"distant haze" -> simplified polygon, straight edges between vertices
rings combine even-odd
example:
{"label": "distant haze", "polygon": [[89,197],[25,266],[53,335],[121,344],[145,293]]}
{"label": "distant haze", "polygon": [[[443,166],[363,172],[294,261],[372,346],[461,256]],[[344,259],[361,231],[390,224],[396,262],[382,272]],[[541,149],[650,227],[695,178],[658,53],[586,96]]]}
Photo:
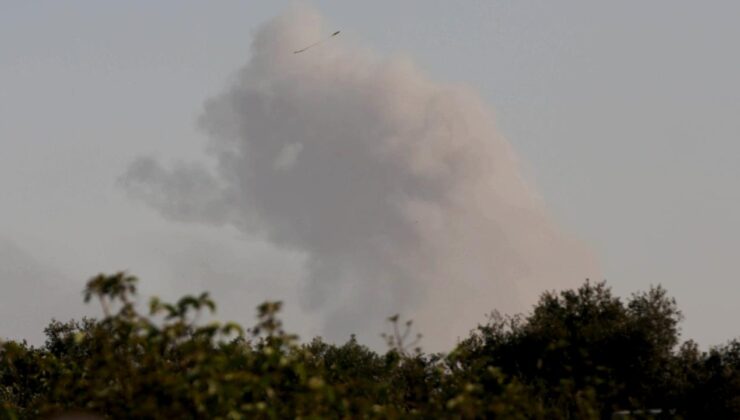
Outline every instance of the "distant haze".
{"label": "distant haze", "polygon": [[84,313],[79,304],[82,300],[81,289],[65,287],[63,276],[52,268],[37,260],[8,240],[0,237],[0,277],[5,295],[12,295],[12,299],[3,299],[0,305],[0,340],[7,338],[20,340],[25,339],[35,344],[41,344],[44,339],[43,331],[53,317],[61,321],[82,317]]}
{"label": "distant haze", "polygon": [[555,224],[535,190],[522,179],[516,153],[498,131],[492,111],[469,87],[437,83],[405,56],[381,57],[338,36],[297,55],[292,52],[329,36],[336,28],[324,24],[320,15],[312,9],[295,7],[265,25],[255,34],[249,61],[221,93],[208,100],[198,123],[211,140],[204,146],[206,161],[163,164],[147,156],[135,160],[120,180],[131,196],[145,201],[170,220],[234,226],[249,235],[259,235],[275,245],[304,255],[305,279],[300,293],[305,310],[322,315],[324,323],[321,333],[331,339],[345,339],[351,333],[375,332],[386,317],[398,312],[415,320],[428,348],[441,349],[452,344],[494,309],[510,313],[526,310],[542,291],[576,286],[588,277],[600,278],[594,255]]}
{"label": "distant haze", "polygon": [[[619,297],[662,283],[683,311],[682,336],[708,346],[737,336],[740,232],[740,54],[735,53],[740,35],[740,3],[676,0],[593,2],[575,1],[309,0],[327,19],[323,25],[315,12],[294,10],[270,24],[293,0],[205,1],[193,0],[121,1],[69,0],[55,1],[0,0],[0,335],[42,340],[41,330],[49,319],[99,313],[98,304],[80,307],[85,280],[98,273],[125,270],[140,277],[141,294],[170,299],[208,289],[219,304],[217,317],[252,324],[256,306],[265,299],[283,299],[285,328],[307,338],[319,333],[343,340],[354,330],[362,343],[377,340],[392,312],[422,322],[423,345],[445,343],[484,320],[483,313],[524,309],[539,291],[579,284],[586,275],[606,279]],[[300,54],[292,54],[338,31],[342,33]]]}

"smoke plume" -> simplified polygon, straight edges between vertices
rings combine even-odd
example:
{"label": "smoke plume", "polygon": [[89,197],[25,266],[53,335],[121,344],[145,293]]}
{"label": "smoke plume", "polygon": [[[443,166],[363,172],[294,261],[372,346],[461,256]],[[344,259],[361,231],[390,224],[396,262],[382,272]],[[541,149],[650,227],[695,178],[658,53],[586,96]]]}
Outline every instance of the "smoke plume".
{"label": "smoke plume", "polygon": [[428,349],[450,345],[493,310],[516,312],[526,309],[545,290],[573,286],[598,273],[594,259],[584,247],[557,227],[532,189],[522,180],[515,152],[496,130],[491,109],[470,88],[434,82],[404,57],[384,58],[345,43],[341,35],[298,55],[292,52],[327,36],[334,28],[324,27],[320,16],[312,10],[294,9],[264,25],[254,36],[250,58],[224,91],[207,101],[199,123],[210,139],[205,148],[213,166],[179,163],[167,168],[149,157],[134,161],[122,179],[127,191],[173,220],[232,225],[251,235],[258,235],[283,248],[303,253],[306,257],[305,310],[324,314],[324,333],[331,339],[344,339],[351,332],[377,336],[386,317],[397,312],[414,319]]}

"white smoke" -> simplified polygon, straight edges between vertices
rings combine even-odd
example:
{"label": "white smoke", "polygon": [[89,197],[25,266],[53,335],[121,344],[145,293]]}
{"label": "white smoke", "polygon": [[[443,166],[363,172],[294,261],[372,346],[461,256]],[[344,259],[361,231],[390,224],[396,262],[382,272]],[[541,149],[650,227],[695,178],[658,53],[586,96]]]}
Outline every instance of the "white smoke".
{"label": "white smoke", "polygon": [[525,310],[544,290],[573,286],[598,273],[592,254],[554,225],[535,193],[522,180],[514,151],[496,130],[491,109],[467,88],[436,83],[424,75],[407,57],[383,58],[346,44],[339,36],[298,55],[291,52],[324,37],[334,29],[324,27],[320,16],[312,10],[294,9],[264,25],[253,38],[251,58],[226,90],[208,101],[199,123],[211,139],[206,149],[215,164],[213,172],[200,165],[179,163],[169,170],[148,157],[134,162],[122,179],[129,193],[159,209],[165,216],[177,220],[233,225],[252,235],[260,235],[281,247],[306,254],[305,309],[325,314],[324,333],[331,339],[346,338],[349,333],[378,334],[386,317],[398,312],[414,319],[429,349],[449,346],[492,311],[513,312]]}

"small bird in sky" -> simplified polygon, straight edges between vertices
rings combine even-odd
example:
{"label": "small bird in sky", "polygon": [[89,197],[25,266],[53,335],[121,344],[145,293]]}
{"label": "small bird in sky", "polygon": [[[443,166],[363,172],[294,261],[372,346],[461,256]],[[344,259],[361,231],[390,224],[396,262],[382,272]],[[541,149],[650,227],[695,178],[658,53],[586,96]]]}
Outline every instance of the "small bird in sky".
{"label": "small bird in sky", "polygon": [[295,54],[301,53],[322,43],[333,37],[339,35],[341,31],[338,30],[326,38],[325,38],[303,48],[298,50],[292,52]]}

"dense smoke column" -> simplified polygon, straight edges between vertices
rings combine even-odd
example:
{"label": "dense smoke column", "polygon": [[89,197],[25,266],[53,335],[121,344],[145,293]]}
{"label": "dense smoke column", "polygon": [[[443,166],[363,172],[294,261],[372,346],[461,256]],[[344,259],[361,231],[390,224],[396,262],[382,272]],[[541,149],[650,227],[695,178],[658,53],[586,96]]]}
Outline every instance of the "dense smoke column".
{"label": "dense smoke column", "polygon": [[339,37],[298,55],[291,52],[329,33],[316,12],[296,8],[264,25],[253,40],[251,59],[223,92],[207,101],[199,123],[211,139],[205,149],[215,164],[212,172],[199,165],[179,163],[169,169],[146,157],[132,163],[122,180],[130,194],[151,204],[169,218],[185,221],[233,225],[251,235],[259,235],[281,247],[306,254],[305,308],[325,314],[325,334],[332,339],[342,339],[354,332],[374,337],[387,316],[398,312],[415,319],[429,349],[447,346],[495,309],[505,312],[523,311],[544,290],[574,286],[599,272],[593,257],[583,246],[559,230],[532,189],[521,178],[516,155],[494,126],[492,111],[468,88],[434,83],[404,57],[382,59],[369,52],[349,46]]}

